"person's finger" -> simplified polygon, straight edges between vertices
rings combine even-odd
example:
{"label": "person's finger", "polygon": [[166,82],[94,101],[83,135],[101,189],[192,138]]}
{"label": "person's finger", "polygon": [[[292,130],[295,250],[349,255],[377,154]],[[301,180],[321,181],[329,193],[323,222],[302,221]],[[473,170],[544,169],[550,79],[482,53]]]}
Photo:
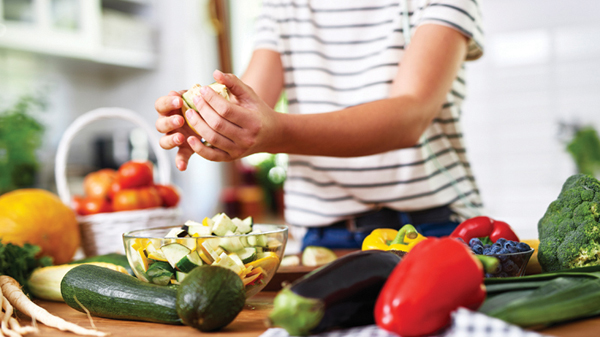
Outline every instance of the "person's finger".
{"label": "person's finger", "polygon": [[174,115],[167,117],[160,117],[156,120],[155,125],[156,129],[160,132],[165,134],[173,131],[184,126],[185,122],[183,116],[179,115]]}
{"label": "person's finger", "polygon": [[193,150],[188,146],[183,146],[181,147],[180,147],[176,155],[175,162],[176,167],[181,171],[185,171],[187,168],[190,157],[194,154]]}
{"label": "person's finger", "polygon": [[232,94],[236,96],[239,99],[253,99],[255,95],[254,91],[236,76],[232,74],[226,74],[216,69],[213,73],[213,78],[218,82],[226,86]]}
{"label": "person's finger", "polygon": [[179,133],[172,133],[174,134],[169,134],[164,136],[159,139],[159,144],[163,149],[168,150],[173,149],[173,148],[181,145],[184,144],[185,140],[185,136],[183,134]]}
{"label": "person's finger", "polygon": [[[193,128],[197,133],[209,143],[215,147],[222,149],[226,151],[234,147],[235,145],[230,139],[211,128],[201,116],[193,109],[189,109],[186,113],[186,117],[188,121]],[[227,121],[221,118],[225,123],[232,124]],[[213,110],[212,114],[217,115]]]}
{"label": "person's finger", "polygon": [[192,150],[197,154],[208,160],[220,162],[225,161],[230,161],[234,159],[226,152],[218,148],[214,147],[209,147],[203,144],[197,137],[192,136],[187,138],[187,142]]}
{"label": "person's finger", "polygon": [[164,96],[158,98],[155,102],[155,108],[158,113],[166,116],[174,114],[179,113],[182,106],[182,100],[180,96],[172,96],[168,95]]}
{"label": "person's finger", "polygon": [[168,95],[169,96],[180,96],[188,90],[180,90],[178,91],[170,91]]}
{"label": "person's finger", "polygon": [[[245,110],[238,106],[229,102],[224,98],[209,87],[203,87],[200,89],[203,96],[196,96],[194,99],[194,104],[202,116],[213,129],[221,133],[228,131],[223,128],[228,128],[230,129],[235,126],[239,127],[238,121],[242,121],[246,118],[243,117]],[[209,114],[210,110],[215,112],[219,115]],[[210,106],[208,110],[203,109],[206,105]],[[226,121],[222,121],[223,117]],[[231,123],[226,123],[227,120]]]}

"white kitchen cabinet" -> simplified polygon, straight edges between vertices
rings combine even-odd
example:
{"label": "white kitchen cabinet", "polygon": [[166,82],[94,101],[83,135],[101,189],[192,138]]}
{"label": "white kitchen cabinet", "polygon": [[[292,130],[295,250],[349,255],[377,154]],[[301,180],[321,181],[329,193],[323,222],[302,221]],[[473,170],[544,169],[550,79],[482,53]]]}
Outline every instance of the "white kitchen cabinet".
{"label": "white kitchen cabinet", "polygon": [[20,50],[62,57],[86,60],[98,63],[145,69],[153,68],[156,62],[155,41],[156,32],[152,20],[154,5],[152,0],[0,0],[0,48]]}

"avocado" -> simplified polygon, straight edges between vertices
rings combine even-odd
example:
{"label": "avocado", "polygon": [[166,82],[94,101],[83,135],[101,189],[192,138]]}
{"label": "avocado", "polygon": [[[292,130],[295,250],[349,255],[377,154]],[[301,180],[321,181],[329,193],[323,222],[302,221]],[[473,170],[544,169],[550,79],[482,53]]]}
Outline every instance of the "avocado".
{"label": "avocado", "polygon": [[239,275],[228,269],[219,266],[203,265],[195,268],[183,279],[177,291],[176,306],[177,313],[184,323],[203,332],[214,331],[224,327],[231,323],[244,307],[246,297],[243,283]]}

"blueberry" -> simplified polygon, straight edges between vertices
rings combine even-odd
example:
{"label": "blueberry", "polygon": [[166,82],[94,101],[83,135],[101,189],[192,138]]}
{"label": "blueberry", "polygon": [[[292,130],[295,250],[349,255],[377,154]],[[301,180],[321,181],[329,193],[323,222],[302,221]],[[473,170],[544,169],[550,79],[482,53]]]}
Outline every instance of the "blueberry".
{"label": "blueberry", "polygon": [[517,245],[512,241],[506,241],[503,245],[504,248],[508,248],[509,246],[513,246],[513,247]]}
{"label": "blueberry", "polygon": [[482,243],[480,239],[478,238],[473,238],[469,241],[469,245],[472,247],[474,247],[476,245],[482,245]]}
{"label": "blueberry", "polygon": [[515,253],[519,252],[518,248],[516,246],[512,245],[509,245],[505,248],[511,253]]}
{"label": "blueberry", "polygon": [[492,254],[498,254],[502,248],[500,245],[498,245],[494,244],[494,246],[493,244],[490,250]]}
{"label": "blueberry", "polygon": [[490,255],[491,252],[489,247],[484,247],[483,252],[484,255]]}
{"label": "blueberry", "polygon": [[494,274],[490,273],[485,273],[485,277],[487,278],[491,278],[495,276]]}
{"label": "blueberry", "polygon": [[503,267],[502,263],[500,263],[496,266],[498,267],[493,271],[494,274],[498,274],[498,273],[503,271]]}
{"label": "blueberry", "polygon": [[529,251],[531,248],[528,244],[523,242],[518,242],[516,246],[518,250],[522,252]]}
{"label": "blueberry", "polygon": [[484,249],[482,245],[475,245],[473,246],[472,247],[472,251],[476,254],[483,254]]}
{"label": "blueberry", "polygon": [[497,240],[496,243],[501,244],[499,245],[504,245],[504,244],[507,240],[505,238],[501,238]]}

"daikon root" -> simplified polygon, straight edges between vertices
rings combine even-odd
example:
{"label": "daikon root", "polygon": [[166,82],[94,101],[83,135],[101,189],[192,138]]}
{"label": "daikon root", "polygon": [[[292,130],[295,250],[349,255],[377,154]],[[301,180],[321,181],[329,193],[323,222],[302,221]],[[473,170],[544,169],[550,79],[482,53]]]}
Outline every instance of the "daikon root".
{"label": "daikon root", "polygon": [[0,276],[0,287],[7,300],[18,310],[24,314],[50,327],[56,328],[62,331],[69,331],[81,335],[97,336],[100,337],[107,336],[107,333],[94,330],[87,329],[76,324],[67,321],[51,314],[46,310],[33,303],[22,291],[18,282],[11,277],[3,275],[4,276]]}

